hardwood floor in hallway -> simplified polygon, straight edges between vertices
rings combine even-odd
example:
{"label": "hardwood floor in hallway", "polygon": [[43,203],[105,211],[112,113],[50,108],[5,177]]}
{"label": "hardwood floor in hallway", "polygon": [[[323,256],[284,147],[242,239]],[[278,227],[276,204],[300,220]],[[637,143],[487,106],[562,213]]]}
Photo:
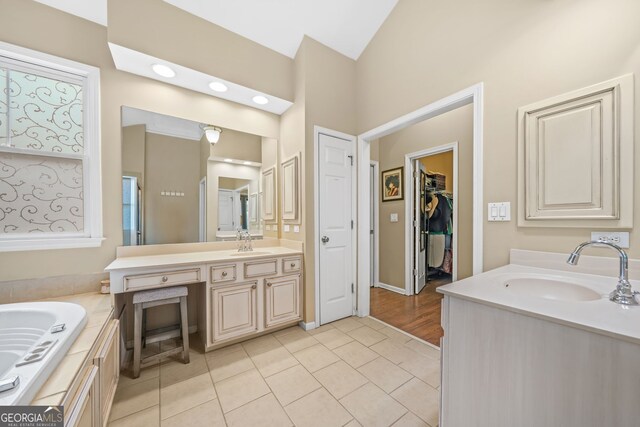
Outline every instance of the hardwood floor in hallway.
{"label": "hardwood floor in hallway", "polygon": [[441,326],[441,302],[443,295],[436,292],[437,287],[451,283],[451,278],[431,278],[429,283],[418,295],[406,296],[381,288],[371,288],[370,299],[370,312],[371,316],[437,346],[440,346],[440,339],[443,335],[443,330]]}

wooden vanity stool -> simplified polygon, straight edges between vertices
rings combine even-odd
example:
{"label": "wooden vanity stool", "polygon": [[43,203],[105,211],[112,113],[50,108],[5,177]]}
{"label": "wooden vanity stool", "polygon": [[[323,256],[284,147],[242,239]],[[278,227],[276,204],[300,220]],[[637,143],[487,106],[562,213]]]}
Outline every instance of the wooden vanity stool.
{"label": "wooden vanity stool", "polygon": [[[133,296],[134,314],[134,345],[133,378],[138,378],[140,374],[140,369],[168,356],[182,352],[182,359],[185,364],[189,364],[189,347],[187,305],[188,288],[184,286],[177,286],[136,292]],[[146,323],[144,314],[144,310],[153,307],[167,304],[180,304],[180,326],[175,330],[168,333],[162,333],[149,336],[146,335]],[[165,339],[175,336],[181,336],[183,345],[161,353],[146,357],[141,360],[141,355],[143,340],[143,332],[145,335],[145,340],[148,338],[161,336]]]}

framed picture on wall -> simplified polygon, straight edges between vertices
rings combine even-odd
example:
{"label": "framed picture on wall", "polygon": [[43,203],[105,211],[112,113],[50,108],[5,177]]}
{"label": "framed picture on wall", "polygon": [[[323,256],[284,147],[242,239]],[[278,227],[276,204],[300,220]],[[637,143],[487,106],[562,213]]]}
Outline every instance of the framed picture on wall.
{"label": "framed picture on wall", "polygon": [[403,200],[404,191],[403,178],[404,175],[402,166],[397,168],[388,170],[382,172],[382,201],[385,202],[390,201]]}

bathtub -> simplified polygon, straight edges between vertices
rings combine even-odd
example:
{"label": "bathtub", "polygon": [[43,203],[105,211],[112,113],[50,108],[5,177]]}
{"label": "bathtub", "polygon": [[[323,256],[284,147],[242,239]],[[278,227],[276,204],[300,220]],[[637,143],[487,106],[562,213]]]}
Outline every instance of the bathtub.
{"label": "bathtub", "polygon": [[32,302],[0,305],[0,391],[0,405],[28,405],[65,355],[86,324],[86,310],[78,304],[59,302]]}

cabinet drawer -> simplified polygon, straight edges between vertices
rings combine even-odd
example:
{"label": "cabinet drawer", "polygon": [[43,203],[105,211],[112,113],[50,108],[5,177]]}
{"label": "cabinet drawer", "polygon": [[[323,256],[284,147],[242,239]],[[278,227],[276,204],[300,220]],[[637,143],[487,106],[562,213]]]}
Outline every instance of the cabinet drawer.
{"label": "cabinet drawer", "polygon": [[214,266],[210,267],[210,283],[215,284],[213,283],[229,282],[237,280],[236,265],[231,263],[230,265],[226,265]]}
{"label": "cabinet drawer", "polygon": [[301,263],[302,265],[301,257],[293,257],[289,258],[284,258],[282,261],[282,269],[283,273],[299,272],[301,269]]}
{"label": "cabinet drawer", "polygon": [[247,278],[278,274],[277,273],[277,259],[269,259],[267,260],[261,260],[249,262],[244,262],[244,277]]}
{"label": "cabinet drawer", "polygon": [[124,291],[145,289],[192,283],[201,282],[201,276],[199,267],[194,269],[178,270],[147,274],[128,276],[124,277]]}

